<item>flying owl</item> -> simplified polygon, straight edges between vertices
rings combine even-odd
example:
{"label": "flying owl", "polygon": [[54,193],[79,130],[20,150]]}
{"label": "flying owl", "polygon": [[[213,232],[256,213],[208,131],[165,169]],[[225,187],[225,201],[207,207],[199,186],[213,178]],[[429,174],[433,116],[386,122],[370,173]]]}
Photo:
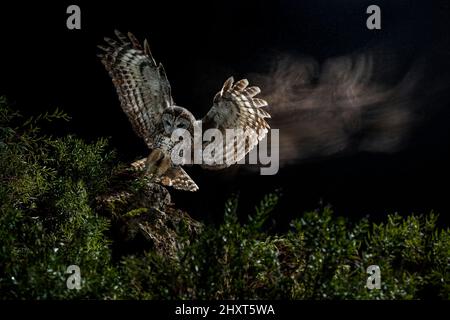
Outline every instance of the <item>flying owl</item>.
{"label": "flying owl", "polygon": [[97,46],[103,51],[98,55],[111,77],[120,100],[121,106],[128,118],[136,134],[143,139],[150,150],[149,156],[132,164],[133,169],[144,171],[153,181],[182,190],[195,191],[199,188],[181,166],[174,164],[170,156],[175,143],[171,138],[173,131],[180,128],[188,131],[193,138],[194,128],[199,127],[204,131],[210,128],[218,129],[225,137],[226,129],[253,129],[256,134],[248,136],[242,139],[238,136],[229,141],[223,142],[223,154],[216,154],[214,161],[201,165],[208,169],[220,169],[233,164],[224,160],[227,154],[235,152],[234,163],[240,160],[257,145],[259,141],[265,137],[270,127],[265,119],[271,116],[261,108],[268,105],[266,101],[255,97],[261,91],[257,86],[248,87],[248,81],[244,79],[234,82],[233,76],[226,80],[222,88],[213,99],[213,105],[207,114],[201,119],[197,120],[190,111],[183,107],[177,106],[172,98],[170,85],[163,67],[161,63],[157,64],[152,55],[146,39],[142,46],[131,32],[127,36],[115,30],[116,39],[105,38],[106,44]]}

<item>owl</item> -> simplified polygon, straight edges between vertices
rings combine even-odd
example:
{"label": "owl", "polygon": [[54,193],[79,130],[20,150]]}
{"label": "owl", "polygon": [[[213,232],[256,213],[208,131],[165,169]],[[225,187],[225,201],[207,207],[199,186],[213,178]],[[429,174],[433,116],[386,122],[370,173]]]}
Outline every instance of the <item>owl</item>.
{"label": "owl", "polygon": [[[136,134],[144,140],[150,151],[147,157],[133,163],[131,167],[146,174],[153,182],[187,191],[195,191],[199,188],[181,166],[174,163],[170,156],[175,144],[171,137],[175,129],[186,129],[194,138],[194,129],[199,128],[204,131],[208,129],[217,129],[225,135],[227,129],[233,129],[241,133],[248,129],[252,129],[256,134],[247,136],[243,139],[238,135],[223,142],[223,152],[215,154],[212,160],[201,164],[206,169],[222,169],[240,160],[257,145],[259,141],[265,137],[270,127],[264,118],[270,118],[269,113],[262,108],[268,105],[266,101],[255,97],[261,90],[255,86],[249,87],[246,79],[235,82],[233,77],[228,78],[219,92],[215,95],[211,108],[202,119],[197,120],[188,109],[176,105],[171,94],[171,88],[164,69],[161,63],[157,64],[152,55],[147,40],[141,44],[132,33],[125,35],[115,30],[116,39],[105,38],[105,44],[98,46],[102,52],[98,55],[108,72],[116,89],[122,109],[127,116]],[[232,162],[225,161],[231,152],[235,155]]]}

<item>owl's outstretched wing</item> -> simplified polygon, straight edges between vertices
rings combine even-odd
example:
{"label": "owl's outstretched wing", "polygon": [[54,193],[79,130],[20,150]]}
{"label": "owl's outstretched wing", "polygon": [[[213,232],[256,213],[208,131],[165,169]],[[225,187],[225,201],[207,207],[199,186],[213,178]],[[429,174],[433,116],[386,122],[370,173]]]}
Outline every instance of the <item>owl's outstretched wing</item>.
{"label": "owl's outstretched wing", "polygon": [[[261,90],[257,87],[248,87],[248,83],[247,79],[243,79],[234,83],[233,77],[229,77],[225,82],[222,88],[215,96],[213,106],[201,121],[203,133],[208,129],[215,128],[219,130],[224,138],[222,147],[224,152],[212,155],[212,158],[208,159],[209,163],[202,166],[209,169],[221,169],[229,166],[239,161],[259,143],[266,135],[270,127],[264,118],[270,118],[270,114],[261,108],[268,105],[266,101],[255,97]],[[231,139],[226,139],[227,129],[233,129],[236,135]],[[204,154],[204,160],[207,155]]]}
{"label": "owl's outstretched wing", "polygon": [[98,46],[103,52],[98,55],[111,77],[117,91],[121,104],[123,110],[126,114],[135,132],[143,139],[150,148],[153,148],[156,125],[159,123],[161,115],[164,109],[174,104],[171,95],[171,89],[162,64],[157,65],[151,54],[147,40],[144,40],[143,48],[131,32],[126,36],[116,30],[117,40],[105,38],[106,45],[100,45]]}

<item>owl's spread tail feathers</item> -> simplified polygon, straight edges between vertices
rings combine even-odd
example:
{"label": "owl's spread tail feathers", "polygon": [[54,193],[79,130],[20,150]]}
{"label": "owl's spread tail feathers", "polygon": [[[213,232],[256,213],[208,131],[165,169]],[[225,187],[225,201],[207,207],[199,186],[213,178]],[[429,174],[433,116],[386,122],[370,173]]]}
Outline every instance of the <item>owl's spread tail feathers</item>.
{"label": "owl's spread tail feathers", "polygon": [[[189,191],[193,192],[198,190],[199,188],[196,184],[186,172],[180,167],[171,167],[167,168],[164,173],[159,172],[153,172],[152,170],[148,170],[149,158],[146,158],[136,161],[131,164],[132,169],[136,171],[145,171],[144,175],[148,177],[153,182],[158,183],[164,186],[169,186],[179,190]],[[152,157],[153,152],[152,152],[149,157]]]}

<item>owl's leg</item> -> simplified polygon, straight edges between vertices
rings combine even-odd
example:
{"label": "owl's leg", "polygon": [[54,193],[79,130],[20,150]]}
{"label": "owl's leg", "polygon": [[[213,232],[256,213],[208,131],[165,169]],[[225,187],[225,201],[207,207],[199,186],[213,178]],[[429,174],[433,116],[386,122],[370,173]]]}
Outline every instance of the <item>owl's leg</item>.
{"label": "owl's leg", "polygon": [[171,164],[171,160],[169,156],[165,152],[160,149],[154,149],[147,158],[146,163],[146,174],[150,177],[156,178],[161,176],[170,168]]}

